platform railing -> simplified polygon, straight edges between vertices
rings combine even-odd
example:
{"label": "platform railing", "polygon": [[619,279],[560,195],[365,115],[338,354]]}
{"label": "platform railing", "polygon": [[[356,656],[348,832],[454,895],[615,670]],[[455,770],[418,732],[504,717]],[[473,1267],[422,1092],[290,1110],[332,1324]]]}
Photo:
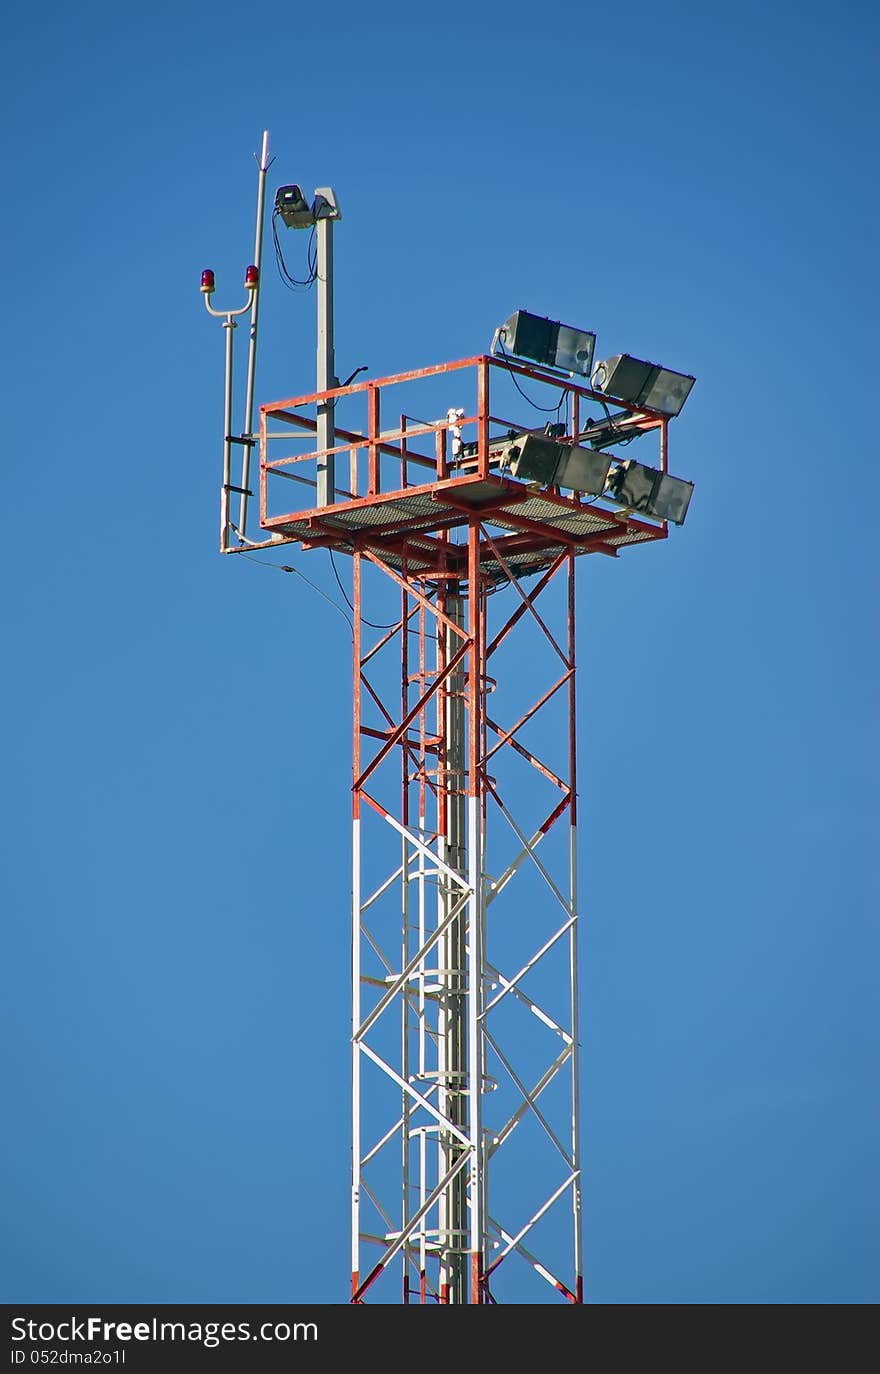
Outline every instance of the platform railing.
{"label": "platform railing", "polygon": [[[261,524],[279,519],[281,512],[271,510],[280,479],[303,487],[302,502],[284,507],[292,513],[317,509],[310,497],[317,489],[317,461],[332,456],[338,473],[334,491],[337,503],[355,501],[417,486],[427,486],[466,474],[486,478],[501,466],[504,440],[512,433],[541,432],[547,420],[534,423],[539,412],[530,413],[521,395],[514,398],[515,414],[494,414],[490,402],[490,376],[497,371],[529,387],[543,416],[556,415],[564,426],[563,438],[575,443],[585,419],[584,401],[645,415],[642,429],[659,431],[661,468],[666,468],[666,419],[604,396],[578,381],[507,359],[483,355],[263,405],[260,412]],[[319,403],[334,404],[336,444],[329,449],[314,448]],[[437,384],[467,373],[461,380],[465,386],[445,386],[441,396]],[[357,407],[353,427],[346,426],[345,413]],[[390,405],[394,405],[394,422],[382,428]],[[559,397],[557,408],[545,404],[551,391]],[[432,395],[418,396],[433,381]],[[432,409],[442,411],[436,418],[426,418]]]}

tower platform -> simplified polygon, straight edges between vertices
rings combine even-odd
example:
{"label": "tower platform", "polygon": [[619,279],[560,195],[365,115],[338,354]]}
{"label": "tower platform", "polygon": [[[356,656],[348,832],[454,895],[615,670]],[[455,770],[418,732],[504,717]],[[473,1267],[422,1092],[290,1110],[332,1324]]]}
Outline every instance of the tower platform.
{"label": "tower platform", "polygon": [[[531,407],[555,416],[558,441],[574,443],[590,421],[584,407],[592,401],[607,409],[606,399],[570,378],[488,355],[480,356],[264,405],[260,409],[260,525],[272,544],[291,542],[347,553],[371,550],[389,565],[412,576],[442,580],[466,577],[468,554],[465,533],[476,517],[489,536],[480,538],[480,571],[489,583],[541,572],[563,553],[616,555],[621,548],[667,537],[667,524],[635,516],[602,499],[516,479],[508,470],[506,454],[515,435],[544,433]],[[319,407],[333,409],[336,443],[332,449],[313,449]],[[332,505],[313,505],[322,464],[336,497]],[[660,438],[660,467],[666,462],[666,419],[648,416],[644,426]],[[301,486],[305,504],[291,505],[289,482]],[[490,377],[505,397],[490,401]],[[381,416],[394,406],[393,423],[383,425]],[[432,421],[417,418],[432,411],[441,417]]]}

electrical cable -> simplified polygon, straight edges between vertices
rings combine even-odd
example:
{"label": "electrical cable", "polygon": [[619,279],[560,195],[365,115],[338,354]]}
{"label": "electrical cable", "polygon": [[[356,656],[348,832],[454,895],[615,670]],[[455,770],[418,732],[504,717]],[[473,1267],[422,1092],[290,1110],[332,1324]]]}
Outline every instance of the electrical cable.
{"label": "electrical cable", "polygon": [[242,553],[238,555],[260,565],[282,573],[288,574],[292,573],[297,575],[328,602],[346,621],[351,631],[353,638],[354,632],[353,623],[348,615],[339,604],[320,587],[299,570],[291,565],[279,565],[246,553]]}
{"label": "electrical cable", "polygon": [[[615,423],[608,407],[604,400],[600,400],[612,433],[617,435],[621,432],[619,428]],[[634,438],[639,437],[639,431],[616,440],[617,446],[624,446],[632,442]]]}
{"label": "electrical cable", "polygon": [[[517,390],[525,401],[538,411],[558,414],[567,397],[567,390],[562,390],[557,405],[552,407],[546,407],[537,403],[523,390],[518,381],[515,373],[511,371],[510,376]],[[502,357],[509,361],[513,360],[504,347],[503,342],[499,337],[498,344]]]}
{"label": "electrical cable", "polygon": [[307,265],[309,269],[309,276],[305,279],[297,278],[289,272],[285,262],[277,228],[278,210],[272,214],[272,233],[277,267],[282,280],[290,290],[307,289],[317,280],[317,266],[315,236],[315,226],[312,227],[307,249]]}
{"label": "electrical cable", "polygon": [[[332,568],[337,584],[346,602],[353,613],[355,613],[355,607],[349,598],[340,578],[336,567],[333,549],[328,549]],[[361,616],[362,623],[379,630],[396,628],[401,622],[397,621],[388,624],[379,624],[371,621]]]}
{"label": "electrical cable", "polygon": [[[241,552],[237,555],[272,570],[287,574],[295,574],[320,595],[345,619],[353,635],[354,629],[352,620],[342,607],[319,586],[293,565],[279,565],[246,553]],[[332,550],[327,550],[330,554],[334,575],[341,592],[353,613],[354,608],[339,577],[333,557]],[[378,624],[362,617],[362,623],[376,629],[393,629],[398,627],[401,622],[397,621],[386,625]],[[429,634],[428,638],[435,638]]]}

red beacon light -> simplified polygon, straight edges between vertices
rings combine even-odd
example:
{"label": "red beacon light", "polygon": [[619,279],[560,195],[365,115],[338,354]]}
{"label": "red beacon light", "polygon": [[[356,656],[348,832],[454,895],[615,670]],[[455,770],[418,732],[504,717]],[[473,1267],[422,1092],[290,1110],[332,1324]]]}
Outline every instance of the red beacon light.
{"label": "red beacon light", "polygon": [[259,269],[256,265],[251,265],[246,268],[245,277],[245,287],[250,290],[256,289],[259,282]]}
{"label": "red beacon light", "polygon": [[215,288],[215,275],[213,270],[209,269],[205,269],[201,275],[201,284],[200,288],[201,292],[208,295],[214,292]]}

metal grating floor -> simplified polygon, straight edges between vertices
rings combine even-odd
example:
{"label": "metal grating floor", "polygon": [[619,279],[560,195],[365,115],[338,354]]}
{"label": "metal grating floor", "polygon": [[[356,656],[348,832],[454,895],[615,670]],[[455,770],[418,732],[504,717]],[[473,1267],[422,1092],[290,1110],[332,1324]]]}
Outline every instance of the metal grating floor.
{"label": "metal grating floor", "polygon": [[[464,545],[445,542],[442,546],[430,536],[433,531],[466,527],[472,514],[482,513],[482,523],[501,544],[501,554],[515,570],[538,571],[547,566],[574,541],[575,554],[594,552],[598,536],[608,551],[665,537],[665,527],[630,518],[620,510],[584,503],[550,492],[541,492],[509,479],[457,479],[272,518],[263,522],[264,529],[284,535],[285,541],[317,543],[350,552],[356,545],[371,547],[391,565],[417,575],[433,571],[464,555]],[[505,577],[504,569],[487,542],[480,564],[490,576]],[[503,546],[514,540],[509,550]]]}

